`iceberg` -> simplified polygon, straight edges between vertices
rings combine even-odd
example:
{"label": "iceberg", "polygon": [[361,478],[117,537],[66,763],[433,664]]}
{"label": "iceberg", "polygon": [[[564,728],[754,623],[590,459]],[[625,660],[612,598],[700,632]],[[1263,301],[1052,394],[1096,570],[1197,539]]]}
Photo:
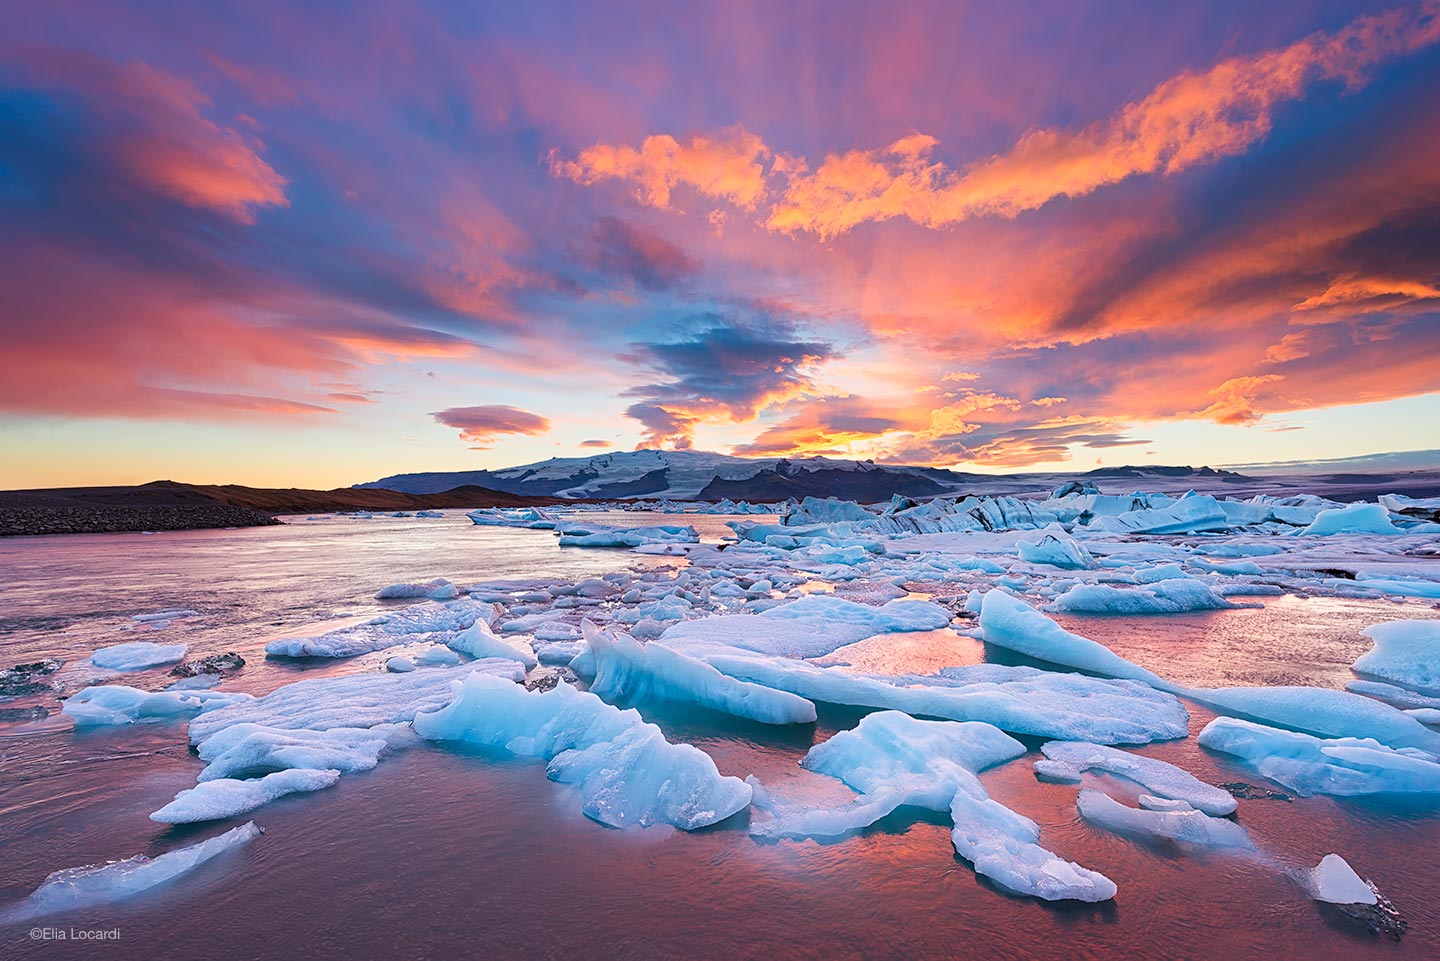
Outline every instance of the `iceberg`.
{"label": "iceberg", "polygon": [[1205,583],[1191,578],[1168,578],[1140,587],[1119,588],[1104,584],[1079,584],[1060,595],[1048,609],[1070,613],[1115,614],[1164,614],[1203,610],[1231,609],[1238,606],[1224,598]]}
{"label": "iceberg", "polygon": [[152,858],[142,855],[119,861],[67,869],[53,873],[28,897],[0,914],[0,924],[15,923],[56,913],[103,905],[145,893],[181,877],[205,863],[260,836],[262,832],[252,821],[211,838]]}
{"label": "iceberg", "polygon": [[335,785],[342,773],[335,770],[289,769],[275,772],[253,780],[221,779],[202,782],[194,788],[182,791],[170,802],[150,815],[151,820],[162,823],[192,823],[223,819],[251,811],[271,801],[289,794],[319,790]]}
{"label": "iceberg", "polygon": [[1023,745],[991,725],[978,722],[923,721],[894,710],[868,715],[853,729],[838,733],[809,751],[802,763],[807,769],[839,779],[859,794],[853,803],[836,808],[782,816],[758,826],[754,833],[772,836],[799,836],[804,829],[830,836],[840,829],[857,830],[904,805],[951,813],[952,841],[957,853],[971,862],[977,872],[1014,892],[1050,900],[1105,901],[1115,896],[1115,885],[1104,876],[1064,860],[1038,845],[1039,829],[1034,823],[990,798],[974,773],[1026,753]]}
{"label": "iceberg", "polygon": [[135,671],[180,661],[189,648],[184,644],[163,645],[150,642],[128,642],[101,648],[91,655],[91,663],[98,668],[117,671]]}
{"label": "iceberg", "polygon": [[477,672],[460,684],[448,706],[416,715],[413,725],[417,734],[429,740],[462,741],[503,749],[515,754],[549,759],[547,774],[551,779],[579,786],[586,816],[613,827],[666,823],[687,831],[720,822],[750,805],[751,786],[737,778],[720,775],[712,759],[693,745],[668,743],[658,728],[643,721],[637,711],[616,709],[591,693],[579,691],[562,681],[543,693],[530,692],[504,680]]}
{"label": "iceberg", "polygon": [[770,608],[759,614],[720,615],[679,622],[660,635],[667,647],[697,656],[710,652],[736,653],[736,649],[787,657],[818,657],[865,638],[884,633],[935,630],[949,625],[952,615],[944,608],[931,602],[916,600],[895,600],[876,607],[822,594],[814,594]]}
{"label": "iceberg", "polygon": [[686,544],[699,544],[699,535],[692,526],[658,526],[618,529],[594,526],[570,526],[559,529],[559,546],[614,548],[634,548],[651,545]]}
{"label": "iceberg", "polygon": [[1350,865],[1340,856],[1332,853],[1327,855],[1313,868],[1287,871],[1313,900],[1333,904],[1353,904],[1376,905],[1379,899],[1374,889],[1358,875]]}
{"label": "iceberg", "polygon": [[1069,536],[1062,534],[1047,533],[1036,541],[1024,538],[1017,541],[1018,557],[1023,561],[1068,569],[1088,569],[1098,566],[1087,549]]}
{"label": "iceberg", "polygon": [[589,689],[597,695],[612,700],[620,697],[641,698],[649,696],[687,701],[728,714],[770,724],[812,723],[817,719],[814,703],[794,694],[738,680],[705,663],[669,649],[657,642],[643,645],[627,634],[605,632],[586,619],[582,625],[586,642],[594,658],[594,676]]}
{"label": "iceberg", "polygon": [[495,635],[483,620],[478,620],[448,641],[449,648],[477,659],[506,659],[518,662],[527,670],[537,666],[538,661],[534,652],[527,644],[512,644]]}
{"label": "iceberg", "polygon": [[1285,727],[1323,737],[1348,737],[1371,738],[1394,748],[1416,748],[1434,753],[1440,752],[1440,735],[1394,707],[1350,692],[1299,686],[1274,686],[1184,690],[1182,694],[1216,709],[1218,713]]}
{"label": "iceberg", "polygon": [[374,595],[376,600],[399,599],[428,599],[440,601],[453,600],[459,596],[459,589],[449,581],[443,578],[437,578],[427,583],[402,583],[389,585],[383,588]]}
{"label": "iceberg", "polygon": [[1236,799],[1223,789],[1207,784],[1181,768],[1160,760],[1089,743],[1051,741],[1041,746],[1044,759],[1035,761],[1035,774],[1049,780],[1078,784],[1083,772],[1101,772],[1121,777],[1143,787],[1152,794],[1164,799],[1184,802],[1189,807],[1208,815],[1223,816],[1233,813],[1237,808]]}
{"label": "iceberg", "polygon": [[1345,507],[1320,511],[1309,525],[1297,532],[1302,535],[1362,534],[1385,535],[1402,534],[1402,530],[1394,525],[1387,510],[1380,504],[1356,503]]}
{"label": "iceberg", "polygon": [[103,685],[83,689],[65,700],[62,712],[71,717],[77,727],[128,724],[142,721],[167,720],[192,717],[197,714],[254,699],[251,694],[202,690],[182,690],[149,692],[122,685]]}
{"label": "iceberg", "polygon": [[876,520],[876,515],[853,501],[842,501],[832,497],[824,499],[813,497],[806,497],[782,519],[782,525],[791,526],[845,522],[869,523]]}
{"label": "iceberg", "polygon": [[1427,695],[1440,695],[1440,620],[1408,620],[1383,623],[1369,627],[1364,632],[1374,643],[1373,648],[1354,662],[1352,669],[1357,673],[1383,679]]}
{"label": "iceberg", "polygon": [[1204,748],[1238,757],[1262,775],[1302,795],[1355,796],[1386,793],[1440,793],[1440,765],[1433,756],[1411,751],[1397,751],[1369,738],[1324,738],[1270,727],[1243,720],[1221,717],[1211,722],[1200,734],[1197,742]]}
{"label": "iceberg", "polygon": [[1109,743],[1140,744],[1186,736],[1188,715],[1179,699],[1140,683],[1042,671],[1033,668],[986,665],[942,669],[940,676],[892,676],[859,674],[837,667],[824,667],[790,659],[712,654],[705,659],[722,672],[745,681],[790,692],[813,701],[888,710],[948,720],[985,722],[1015,734]]}
{"label": "iceberg", "polygon": [[268,643],[265,648],[267,656],[294,658],[319,657],[350,657],[425,638],[444,641],[453,633],[466,629],[478,620],[490,621],[497,615],[494,604],[468,599],[445,602],[428,601],[378,616],[362,624],[339,629],[314,637],[285,638]]}
{"label": "iceberg", "polygon": [[378,725],[370,728],[282,729],[247,723],[230,726],[200,743],[197,750],[201,759],[209,762],[196,778],[200,782],[250,777],[279,770],[333,770],[344,774],[373,769],[400,725]]}
{"label": "iceberg", "polygon": [[1198,810],[1152,810],[1131,808],[1098,791],[1082,788],[1077,797],[1077,809],[1086,821],[1118,834],[1173,840],[1203,848],[1231,848],[1254,851],[1255,846],[1245,829],[1237,823],[1208,815]]}
{"label": "iceberg", "polygon": [[1173,690],[1174,686],[1152,673],[1115,654],[1101,644],[1066,631],[1049,618],[1002,590],[992,589],[983,596],[979,623],[981,636],[986,643],[1006,648],[1036,659],[1108,676],[1136,680],[1163,690]]}

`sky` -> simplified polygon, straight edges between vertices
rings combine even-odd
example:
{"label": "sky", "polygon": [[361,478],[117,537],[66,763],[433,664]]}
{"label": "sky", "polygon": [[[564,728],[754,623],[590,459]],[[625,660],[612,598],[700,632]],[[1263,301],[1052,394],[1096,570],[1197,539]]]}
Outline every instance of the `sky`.
{"label": "sky", "polygon": [[405,471],[481,469],[646,445],[762,456],[830,455],[991,471],[1310,460],[1436,447],[1440,381],[1440,1],[1155,4],[1146,0],[638,3],[253,2],[237,4],[60,0],[0,6],[0,488],[183,480],[333,488]]}

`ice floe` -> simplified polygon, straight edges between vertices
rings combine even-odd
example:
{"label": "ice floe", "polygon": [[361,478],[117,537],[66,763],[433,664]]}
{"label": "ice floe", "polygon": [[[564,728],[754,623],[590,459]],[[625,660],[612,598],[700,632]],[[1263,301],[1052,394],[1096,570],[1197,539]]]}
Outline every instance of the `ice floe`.
{"label": "ice floe", "polygon": [[1196,809],[1176,810],[1167,804],[1160,810],[1133,808],[1119,802],[1102,792],[1090,789],[1081,789],[1077,798],[1077,810],[1086,821],[1115,833],[1176,841],[1202,848],[1230,848],[1253,851],[1256,847],[1245,829],[1235,822],[1210,815]]}
{"label": "ice floe", "polygon": [[188,648],[185,644],[164,645],[151,642],[128,642],[102,648],[91,654],[91,663],[98,668],[117,671],[135,671],[179,661],[183,658]]}
{"label": "ice floe", "polygon": [[334,785],[341,776],[340,770],[285,769],[250,780],[225,778],[201,782],[194,788],[180,792],[175,799],[150,815],[151,820],[162,823],[193,823],[227,818],[251,811],[273,800],[290,794],[320,790]]}
{"label": "ice floe", "polygon": [[666,823],[687,831],[719,822],[749,806],[751,786],[737,778],[720,775],[712,759],[693,745],[668,743],[658,728],[643,721],[636,710],[621,710],[562,682],[546,692],[530,692],[500,678],[476,672],[461,682],[448,706],[416,715],[413,729],[428,740],[469,742],[550,760],[546,774],[553,780],[578,786],[586,816],[614,827]]}
{"label": "ice floe", "polygon": [[255,699],[250,694],[204,690],[180,690],[149,692],[122,685],[102,685],[83,689],[65,700],[61,711],[72,718],[77,727],[127,724],[144,721],[189,718],[200,713]]}
{"label": "ice floe", "polygon": [[1142,786],[1153,795],[1169,800],[1185,802],[1187,806],[1209,815],[1222,816],[1233,813],[1238,808],[1235,798],[1222,789],[1206,783],[1181,768],[1164,761],[1089,743],[1052,741],[1042,745],[1043,760],[1037,760],[1034,765],[1036,773],[1048,780],[1078,784],[1083,772],[1100,772],[1118,776]]}
{"label": "ice floe", "polygon": [[1409,620],[1383,623],[1367,628],[1364,633],[1372,639],[1374,647],[1354,662],[1353,671],[1399,684],[1423,694],[1440,695],[1440,620]]}
{"label": "ice floe", "polygon": [[14,923],[57,913],[104,905],[139,895],[176,880],[216,857],[252,841],[263,833],[254,823],[250,822],[203,841],[173,850],[153,858],[141,855],[118,861],[61,870],[53,873],[27,898],[0,913],[0,924]]}

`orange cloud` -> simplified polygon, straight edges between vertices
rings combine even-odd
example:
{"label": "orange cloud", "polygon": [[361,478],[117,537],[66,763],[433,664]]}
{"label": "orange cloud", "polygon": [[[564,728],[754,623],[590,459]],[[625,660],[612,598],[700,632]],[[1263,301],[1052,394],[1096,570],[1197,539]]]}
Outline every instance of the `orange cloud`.
{"label": "orange cloud", "polygon": [[710,199],[726,201],[751,210],[766,191],[764,160],[770,155],[761,138],[737,126],[712,135],[695,135],[682,142],[667,134],[646,137],[639,149],[624,145],[596,144],[581,151],[575,160],[563,160],[553,151],[549,163],[554,174],[588,186],[604,180],[621,180],[633,183],[635,196],[641,203],[660,208],[669,208],[675,187],[687,185]]}
{"label": "orange cloud", "polygon": [[[1010,150],[957,171],[931,156],[939,141],[925,133],[913,133],[878,150],[852,150],[827,156],[813,172],[802,158],[776,157],[767,176],[785,185],[761,222],[770,230],[834,238],[866,222],[903,218],[936,229],[981,216],[1015,217],[1060,197],[1077,197],[1141,174],[1171,174],[1243,152],[1270,132],[1277,107],[1303,98],[1312,84],[1337,79],[1352,88],[1364,85],[1366,69],[1440,41],[1440,1],[1429,2],[1358,18],[1336,33],[1317,33],[1282,49],[1222,60],[1205,70],[1182,72],[1108,118],[1077,131],[1045,129],[1025,133]],[[682,144],[668,135],[651,136],[638,148],[595,144],[570,162],[552,155],[552,171],[586,186],[608,178],[630,181],[640,202],[667,208],[673,186],[686,182],[708,197],[751,209],[766,191],[767,174],[762,162],[773,154],[759,138],[737,126],[711,138],[696,136]]]}

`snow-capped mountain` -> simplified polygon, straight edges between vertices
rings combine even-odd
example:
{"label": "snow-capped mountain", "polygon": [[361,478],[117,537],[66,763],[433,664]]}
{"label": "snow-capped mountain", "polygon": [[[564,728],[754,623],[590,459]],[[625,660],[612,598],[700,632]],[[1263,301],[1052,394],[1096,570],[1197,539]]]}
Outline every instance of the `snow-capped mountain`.
{"label": "snow-capped mountain", "polygon": [[[523,495],[579,498],[662,497],[677,499],[726,496],[771,499],[814,493],[813,488],[853,488],[858,496],[879,500],[896,493],[931,495],[957,489],[968,476],[934,468],[888,465],[818,456],[798,458],[745,458],[704,451],[643,449],[572,458],[552,458],[546,461],[497,470],[400,474],[356,486],[364,488],[383,488],[412,493],[436,493],[467,484]],[[863,474],[873,475],[866,480],[854,475]]]}

